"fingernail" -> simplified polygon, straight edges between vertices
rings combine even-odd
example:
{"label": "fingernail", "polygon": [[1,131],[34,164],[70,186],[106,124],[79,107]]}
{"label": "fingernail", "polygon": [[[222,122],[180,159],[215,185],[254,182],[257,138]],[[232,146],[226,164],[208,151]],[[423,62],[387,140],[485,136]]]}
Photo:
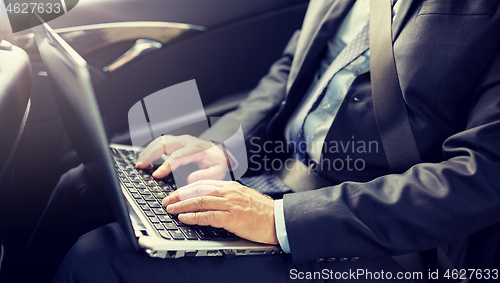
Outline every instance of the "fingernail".
{"label": "fingernail", "polygon": [[167,205],[169,202],[169,197],[168,196],[166,197],[162,200],[162,204],[164,207],[166,203]]}
{"label": "fingernail", "polygon": [[167,211],[170,213],[171,213],[175,210],[174,209],[173,205],[168,205],[167,207]]}
{"label": "fingernail", "polygon": [[158,169],[152,173],[152,175],[154,178],[158,178],[160,176],[161,172],[161,171],[162,170]]}
{"label": "fingernail", "polygon": [[143,165],[144,163],[138,161],[135,166],[138,167]]}

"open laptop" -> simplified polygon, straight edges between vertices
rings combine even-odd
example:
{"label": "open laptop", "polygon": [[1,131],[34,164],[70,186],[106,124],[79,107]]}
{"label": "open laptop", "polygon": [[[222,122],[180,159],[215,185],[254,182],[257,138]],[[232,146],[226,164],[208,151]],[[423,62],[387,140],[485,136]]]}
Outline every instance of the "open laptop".
{"label": "open laptop", "polygon": [[135,249],[147,252],[151,257],[166,258],[176,258],[192,256],[218,256],[269,255],[281,252],[279,246],[256,243],[242,239],[222,229],[204,226],[188,226],[181,223],[175,217],[168,214],[160,204],[162,198],[175,188],[175,184],[171,176],[161,180],[152,179],[148,170],[135,170],[135,156],[132,147],[114,145],[110,148],[92,86],[86,62],[79,54],[36,15],[32,15],[33,32],[42,58],[47,67],[53,83],[54,93],[68,137],[94,183],[99,188],[103,190],[109,200],[110,205],[123,231]]}

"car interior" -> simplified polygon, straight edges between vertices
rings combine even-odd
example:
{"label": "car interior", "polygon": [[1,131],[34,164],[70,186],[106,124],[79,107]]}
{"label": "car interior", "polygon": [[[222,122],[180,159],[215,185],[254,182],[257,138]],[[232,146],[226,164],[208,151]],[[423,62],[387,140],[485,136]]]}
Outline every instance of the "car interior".
{"label": "car interior", "polygon": [[[308,4],[307,0],[244,0],[240,1],[220,0],[166,1],[146,0],[94,0],[79,2],[68,9],[67,14],[50,21],[49,25],[87,61],[96,96],[109,140],[114,143],[130,144],[127,113],[136,102],[161,89],[195,78],[207,116],[216,117],[235,109],[266,72],[273,62],[279,58],[290,37],[301,25]],[[6,15],[3,14],[0,50],[0,186],[0,202],[3,261],[3,269],[23,269],[23,253],[54,188],[62,174],[81,163],[66,136],[52,92],[49,75],[41,59],[31,29],[12,33]],[[0,279],[6,273],[0,272]]]}
{"label": "car interior", "polygon": [[[130,108],[140,100],[162,89],[195,79],[207,117],[218,117],[235,109],[267,72],[272,63],[279,58],[291,35],[301,27],[309,1],[305,0],[107,0],[66,0],[67,13],[47,23],[84,58],[88,65],[94,90],[109,142],[130,145],[128,113]],[[47,68],[42,61],[31,28],[13,33],[5,10],[0,17],[0,282],[19,282],[11,279],[22,272],[32,276],[39,282],[50,282],[57,268],[52,262],[32,261],[24,256],[26,248],[55,186],[63,174],[81,163],[66,135],[54,97]],[[491,238],[492,242],[470,247],[480,256],[486,248],[499,247],[498,238]],[[500,223],[480,233],[500,235]],[[0,8],[5,8],[4,0],[0,0]],[[498,253],[495,263],[500,261]]]}
{"label": "car interior", "polygon": [[[14,186],[14,164],[16,161],[20,140],[26,125],[30,108],[31,72],[31,67],[28,55],[25,51],[7,41],[9,35],[7,31],[5,32],[0,32],[0,145],[0,243],[0,271],[5,252],[4,240],[9,232],[8,218],[11,207],[10,200]],[[0,15],[0,31],[8,30],[3,19],[5,15]]]}

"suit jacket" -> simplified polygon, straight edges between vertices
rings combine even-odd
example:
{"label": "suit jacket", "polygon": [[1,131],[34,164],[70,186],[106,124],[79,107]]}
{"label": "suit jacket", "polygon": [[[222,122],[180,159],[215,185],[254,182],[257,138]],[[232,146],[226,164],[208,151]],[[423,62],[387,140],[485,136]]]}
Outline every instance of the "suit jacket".
{"label": "suit jacket", "polygon": [[[356,259],[390,256],[421,251],[465,238],[469,235],[500,221],[500,48],[500,19],[499,0],[452,1],[446,0],[404,0],[393,24],[394,55],[400,84],[422,161],[401,174],[390,174],[385,157],[383,148],[376,125],[373,109],[369,73],[358,76],[349,90],[326,138],[326,142],[378,142],[379,149],[370,153],[356,150],[324,151],[322,160],[347,159],[363,159],[365,166],[362,170],[320,168],[319,173],[336,185],[312,191],[284,195],[284,216],[293,262],[301,262],[330,257]],[[240,107],[226,116],[240,121],[247,139],[284,140],[283,127],[306,92],[325,51],[325,44],[335,33],[355,0],[311,0],[301,31],[293,36],[283,54]],[[227,136],[230,129],[215,126],[212,132],[220,136]]]}

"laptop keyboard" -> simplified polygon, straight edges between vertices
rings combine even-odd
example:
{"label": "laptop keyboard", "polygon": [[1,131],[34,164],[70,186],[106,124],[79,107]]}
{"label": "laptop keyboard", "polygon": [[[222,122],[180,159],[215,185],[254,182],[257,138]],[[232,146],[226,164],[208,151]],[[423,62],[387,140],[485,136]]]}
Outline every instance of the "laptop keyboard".
{"label": "laptop keyboard", "polygon": [[175,182],[171,174],[163,179],[154,179],[151,175],[153,168],[143,169],[135,169],[136,158],[133,151],[121,149],[111,148],[112,155],[115,162],[115,166],[120,182],[127,190],[130,196],[134,199],[159,235],[166,239],[177,240],[208,240],[229,241],[237,239],[235,235],[223,229],[206,226],[195,226],[187,225],[179,221],[176,215],[169,214],[161,204],[164,198],[177,189]]}

